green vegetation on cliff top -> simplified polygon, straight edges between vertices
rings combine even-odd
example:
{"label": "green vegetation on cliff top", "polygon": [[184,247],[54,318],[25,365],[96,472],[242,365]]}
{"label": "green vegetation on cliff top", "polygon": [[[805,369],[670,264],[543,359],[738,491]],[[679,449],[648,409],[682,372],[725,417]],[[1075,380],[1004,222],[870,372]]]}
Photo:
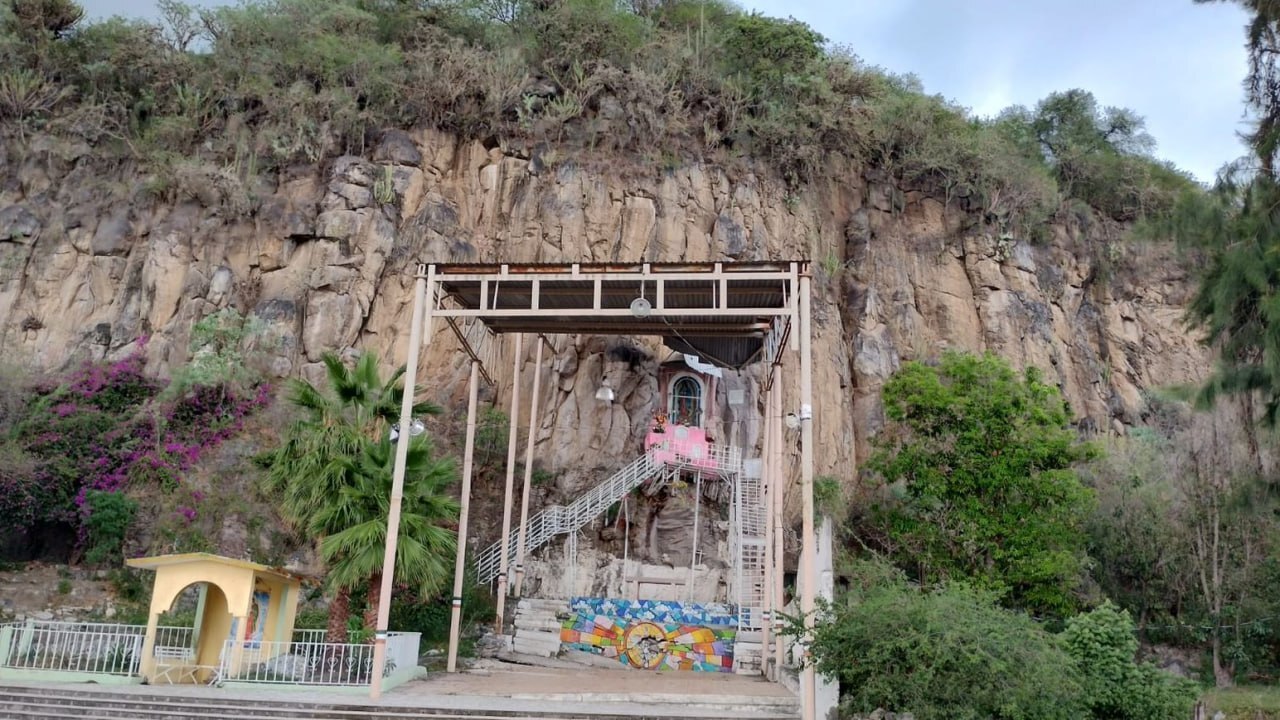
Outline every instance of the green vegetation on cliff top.
{"label": "green vegetation on cliff top", "polygon": [[979,118],[938,96],[925,95],[917,80],[864,65],[850,48],[835,47],[803,23],[748,13],[720,0],[251,0],[235,7],[197,9],[175,0],[161,0],[161,22],[116,19],[88,24],[71,0],[14,0],[0,11],[0,121],[21,134],[37,130],[83,140],[99,155],[142,159],[154,174],[153,191],[197,195],[197,185],[212,186],[240,212],[252,212],[255,177],[286,165],[363,151],[386,128],[427,126],[526,150],[542,145],[551,165],[603,153],[634,157],[640,167],[669,168],[689,159],[722,165],[760,160],[793,189],[812,179],[848,172],[843,156],[905,188],[963,200],[1003,232],[1032,234],[1036,226],[1076,200],[1120,221],[1161,213],[1194,184],[1184,173],[1151,157],[1152,142],[1141,119],[1129,110],[1099,107],[1091,94],[1078,89],[1051,95],[1033,109],[1013,106],[994,118]]}

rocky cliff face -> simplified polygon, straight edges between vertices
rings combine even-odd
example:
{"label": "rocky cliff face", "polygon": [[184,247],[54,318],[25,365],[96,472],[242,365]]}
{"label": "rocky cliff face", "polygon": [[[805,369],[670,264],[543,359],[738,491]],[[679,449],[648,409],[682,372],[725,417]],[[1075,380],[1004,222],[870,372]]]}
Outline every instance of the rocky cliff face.
{"label": "rocky cliff face", "polygon": [[[0,354],[44,368],[125,352],[144,333],[150,362],[161,373],[183,362],[192,323],[227,305],[262,319],[269,331],[272,373],[315,377],[323,351],[367,348],[403,362],[407,340],[412,266],[417,261],[523,262],[812,259],[815,267],[815,400],[818,472],[850,479],[879,419],[878,388],[903,360],[931,358],[946,348],[995,351],[1020,365],[1036,365],[1063,389],[1083,427],[1119,432],[1143,417],[1145,387],[1196,380],[1207,367],[1207,355],[1180,323],[1190,284],[1169,247],[1117,242],[1117,231],[1076,216],[1050,228],[1049,241],[1035,245],[1000,234],[969,208],[866,180],[855,167],[835,168],[831,179],[794,196],[769,178],[694,165],[662,170],[550,159],[425,131],[387,134],[373,153],[280,172],[252,197],[236,190],[234,173],[212,173],[183,199],[158,201],[128,169],[103,169],[82,149],[42,139],[5,143],[0,205]],[[540,464],[563,475],[562,491],[586,481],[596,468],[620,465],[636,452],[656,399],[656,364],[667,356],[649,339],[554,337],[538,441]],[[466,361],[447,328],[438,326],[426,362],[429,394],[460,412],[465,402]],[[485,395],[505,405],[512,372],[509,358],[490,369],[499,385]],[[594,401],[594,390],[607,372],[620,399],[610,407]],[[727,380],[758,402],[758,369]],[[744,445],[757,443],[759,431],[748,412],[735,429]],[[526,343],[525,380],[532,371],[532,344]]]}

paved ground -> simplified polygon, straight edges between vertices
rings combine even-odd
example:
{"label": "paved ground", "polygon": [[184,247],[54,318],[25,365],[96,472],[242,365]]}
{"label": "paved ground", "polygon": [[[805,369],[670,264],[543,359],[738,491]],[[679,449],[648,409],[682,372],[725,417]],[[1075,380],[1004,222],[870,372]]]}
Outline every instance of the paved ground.
{"label": "paved ground", "polygon": [[[423,680],[409,682],[386,693],[377,704],[369,700],[367,693],[313,688],[268,687],[239,689],[183,685],[73,686],[103,692],[164,696],[214,702],[219,698],[314,703],[357,706],[436,708],[458,710],[531,711],[552,712],[569,710],[621,717],[634,717],[653,713],[657,708],[668,707],[671,715],[692,718],[703,716],[724,717],[724,708],[734,706],[746,710],[775,708],[794,703],[794,696],[784,688],[761,678],[725,674],[682,672],[653,672],[594,668],[560,669],[493,663],[471,671],[455,674],[435,673]],[[59,684],[39,682],[4,681],[4,685],[49,688]]]}
{"label": "paved ground", "polygon": [[575,669],[544,668],[503,664],[489,669],[481,668],[470,672],[454,674],[437,673],[424,680],[406,684],[395,691],[397,695],[549,696],[590,694],[606,696],[627,695],[677,695],[695,702],[699,697],[738,696],[757,698],[794,698],[786,688],[757,676],[741,676],[725,673],[663,672],[582,667]]}

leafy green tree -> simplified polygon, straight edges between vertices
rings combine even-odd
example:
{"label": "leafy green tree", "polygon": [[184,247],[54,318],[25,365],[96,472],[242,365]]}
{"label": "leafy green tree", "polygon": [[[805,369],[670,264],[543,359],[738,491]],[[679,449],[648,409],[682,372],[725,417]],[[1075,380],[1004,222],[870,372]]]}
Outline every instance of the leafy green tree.
{"label": "leafy green tree", "polygon": [[[1177,515],[1183,502],[1177,484],[1169,481],[1175,472],[1173,456],[1179,453],[1178,439],[1164,437],[1146,428],[1137,428],[1126,437],[1109,439],[1104,455],[1081,469],[1084,481],[1095,493],[1097,503],[1087,522],[1088,554],[1092,561],[1092,575],[1103,595],[1133,613],[1140,625],[1166,626],[1176,621],[1180,613],[1189,612],[1194,598],[1194,581]],[[1162,641],[1178,640],[1169,634],[1155,639]]]}
{"label": "leafy green tree", "polygon": [[1182,402],[1154,396],[1149,401],[1152,415],[1159,417],[1158,428],[1133,432],[1128,439],[1111,441],[1107,456],[1085,468],[1086,480],[1097,491],[1098,505],[1088,521],[1089,547],[1094,576],[1103,593],[1135,616],[1146,642],[1173,645],[1205,651],[1216,683],[1226,687],[1242,676],[1274,673],[1280,654],[1272,618],[1277,616],[1272,562],[1280,542],[1280,490],[1258,469],[1251,417],[1243,417],[1238,403],[1224,403],[1207,412],[1195,412]]}
{"label": "leafy green tree", "polygon": [[1034,367],[1019,375],[995,355],[976,356],[950,352],[936,366],[907,362],[883,387],[887,424],[868,467],[879,475],[895,499],[876,508],[879,538],[897,563],[927,585],[965,578],[995,592],[1009,606],[1057,614],[1067,613],[1076,603],[1072,593],[1080,579],[1085,541],[1083,526],[1092,498],[1072,467],[1092,454],[1069,427],[1067,408],[1057,389],[1043,383]]}
{"label": "leafy green tree", "polygon": [[[370,583],[368,556],[373,553],[381,560],[391,476],[389,431],[400,415],[403,367],[384,380],[380,375],[375,354],[365,353],[350,369],[332,353],[323,356],[329,386],[328,393],[301,379],[290,382],[289,399],[303,415],[285,430],[281,446],[259,459],[266,469],[266,490],[279,498],[281,513],[296,531],[320,538],[321,551],[336,572],[330,577],[331,605],[329,632],[331,641],[345,641],[352,589]],[[405,503],[397,581],[427,589],[438,581],[437,564],[452,558],[453,549],[440,533],[448,514],[447,501],[433,496],[442,493],[452,466],[434,457],[424,435],[412,440],[405,478]],[[413,409],[415,416],[439,413],[438,406],[419,402]],[[335,534],[360,543],[342,549],[329,539]],[[381,510],[383,521],[382,538],[374,530],[375,514]]]}
{"label": "leafy green tree", "polygon": [[1156,143],[1146,129],[1145,119],[1130,109],[1117,107],[1100,107],[1092,93],[1079,89],[1051,93],[1032,110],[1019,106],[1008,108],[995,119],[992,126],[1021,155],[1043,161],[1051,168],[1064,195],[1082,200],[1106,215],[1121,221],[1164,215],[1180,194],[1195,187],[1191,178],[1171,165],[1153,160],[1151,155]]}

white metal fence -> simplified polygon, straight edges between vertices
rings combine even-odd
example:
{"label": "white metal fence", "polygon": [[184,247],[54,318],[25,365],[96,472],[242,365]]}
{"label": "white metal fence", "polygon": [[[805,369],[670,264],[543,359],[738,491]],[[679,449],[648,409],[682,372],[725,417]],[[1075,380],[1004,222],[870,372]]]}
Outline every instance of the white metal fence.
{"label": "white metal fence", "polygon": [[[284,642],[266,641],[253,643],[237,649],[235,641],[227,641],[223,647],[219,677],[224,681],[276,684],[341,686],[363,686],[369,684],[373,673],[374,644],[307,642]],[[384,678],[399,669],[417,666],[420,633],[390,633],[387,645],[387,661]]]}
{"label": "white metal fence", "polygon": [[[0,667],[31,670],[71,672],[130,676],[138,673],[146,626],[103,623],[53,622],[29,621],[0,625]],[[156,649],[190,649],[192,644],[192,628],[160,627],[157,631]]]}
{"label": "white metal fence", "polygon": [[[132,676],[138,675],[147,626],[101,623],[47,622],[30,621],[23,623],[0,624],[0,668]],[[217,676],[223,680],[263,683],[352,686],[368,685],[373,668],[373,644],[323,643],[325,630],[295,630],[293,641],[248,643],[239,649],[239,664],[233,665],[237,642],[225,641],[221,654]],[[192,628],[162,626],[157,629],[154,656],[165,664],[191,664],[196,660],[195,636]],[[386,675],[418,664],[420,633],[389,633],[387,645]]]}
{"label": "white metal fence", "polygon": [[327,629],[295,629],[293,633],[293,641],[297,643],[321,643],[326,642],[327,636]]}

